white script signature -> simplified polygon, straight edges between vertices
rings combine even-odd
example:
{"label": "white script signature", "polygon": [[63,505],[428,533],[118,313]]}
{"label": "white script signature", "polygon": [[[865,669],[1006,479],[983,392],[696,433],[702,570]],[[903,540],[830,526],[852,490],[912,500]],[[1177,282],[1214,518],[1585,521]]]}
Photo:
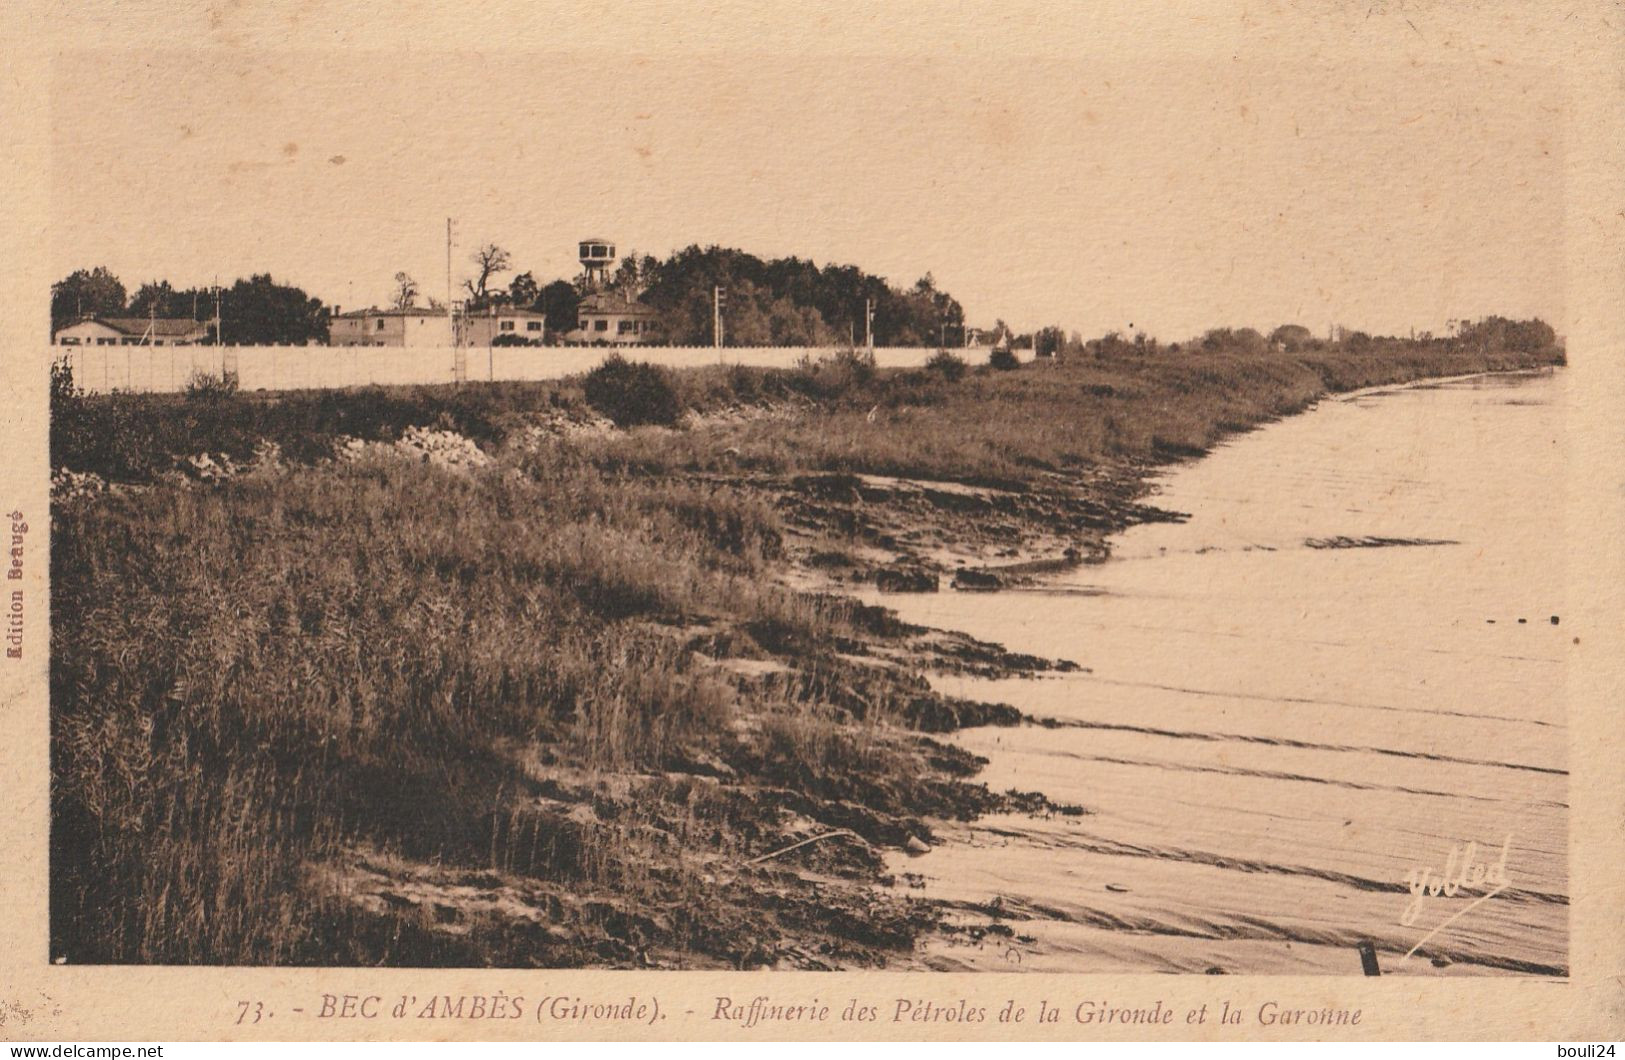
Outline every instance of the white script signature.
{"label": "white script signature", "polygon": [[1478,895],[1475,899],[1440,923],[1412,947],[1401,961],[1407,960],[1438,933],[1480,904],[1505,890],[1508,885],[1507,862],[1513,836],[1507,834],[1493,862],[1487,853],[1481,861],[1478,843],[1470,842],[1451,846],[1442,869],[1427,867],[1414,868],[1405,876],[1411,898],[1400,915],[1399,922],[1407,927],[1415,924],[1431,900],[1439,897],[1452,898],[1462,895]]}

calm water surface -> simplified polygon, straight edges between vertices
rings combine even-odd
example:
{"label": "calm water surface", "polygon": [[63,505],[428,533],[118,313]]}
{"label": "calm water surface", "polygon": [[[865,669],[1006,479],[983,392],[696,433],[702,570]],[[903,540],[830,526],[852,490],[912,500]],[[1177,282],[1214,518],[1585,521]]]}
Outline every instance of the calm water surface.
{"label": "calm water surface", "polygon": [[[1015,932],[1010,939],[932,943],[925,957],[934,967],[1024,970],[1360,973],[1359,940],[1375,942],[1384,974],[1566,974],[1568,908],[1565,662],[1574,630],[1564,626],[1564,375],[1489,377],[1351,395],[1239,438],[1162,479],[1157,504],[1191,514],[1188,523],[1138,527],[1120,536],[1108,564],[1080,569],[1037,591],[885,597],[907,620],[964,631],[1020,651],[1076,660],[1090,672],[1038,679],[941,679],[944,690],[1013,704],[1052,725],[969,730],[954,739],[991,761],[983,775],[991,787],[1036,790],[1089,811],[1082,817],[997,816],[942,831],[938,849],[892,866],[915,877],[908,892],[966,905],[966,922],[986,924],[991,906]],[[1473,842],[1481,864],[1505,861],[1506,889],[1475,904],[1491,883],[1426,901],[1412,912],[1408,875],[1426,867],[1442,873],[1452,847]]]}

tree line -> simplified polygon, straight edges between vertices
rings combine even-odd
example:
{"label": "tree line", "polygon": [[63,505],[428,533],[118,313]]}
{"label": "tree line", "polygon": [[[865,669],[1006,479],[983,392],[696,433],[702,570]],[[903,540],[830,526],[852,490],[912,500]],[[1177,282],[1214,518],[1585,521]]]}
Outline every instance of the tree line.
{"label": "tree line", "polygon": [[[824,265],[796,257],[767,259],[733,248],[691,245],[663,258],[634,252],[622,258],[608,280],[609,291],[644,303],[660,315],[659,341],[677,345],[709,345],[713,340],[713,291],[722,290],[723,340],[729,345],[818,346],[865,342],[867,312],[872,312],[873,342],[882,346],[964,345],[966,337],[964,313],[959,301],[939,288],[930,272],[905,289],[852,265]],[[77,270],[52,286],[52,331],[89,316],[186,318],[210,324],[210,342],[214,342],[215,288],[174,288],[166,279],[147,282],[130,297],[123,283],[105,267]],[[220,291],[221,327],[227,342],[238,344],[296,344],[325,341],[330,308],[298,287],[277,282],[268,274],[256,274]],[[515,272],[511,253],[494,243],[483,244],[469,258],[474,274],[462,284],[463,303],[470,312],[508,305],[545,314],[548,335],[560,338],[577,327],[579,303],[589,292],[582,277],[541,282],[532,271]],[[392,308],[443,307],[433,296],[424,297],[416,280],[403,270],[393,276]]]}
{"label": "tree line", "polygon": [[1266,334],[1252,327],[1217,327],[1187,341],[1165,344],[1141,331],[1128,338],[1116,330],[1086,341],[1077,331],[1069,333],[1056,326],[1040,328],[1032,334],[1013,337],[1012,346],[1033,349],[1037,356],[1091,356],[1107,358],[1136,353],[1179,352],[1183,350],[1212,352],[1222,350],[1258,353],[1274,347],[1289,352],[1313,352],[1331,349],[1356,352],[1397,348],[1402,345],[1494,352],[1541,353],[1561,348],[1555,329],[1539,318],[1518,320],[1492,315],[1473,320],[1465,317],[1448,321],[1445,335],[1423,330],[1406,337],[1375,335],[1338,325],[1319,337],[1300,324],[1283,324]]}
{"label": "tree line", "polygon": [[[52,332],[91,316],[178,319],[188,319],[208,323],[208,344],[222,339],[215,333],[216,289],[212,287],[175,288],[166,280],[149,281],[130,296],[122,282],[105,267],[77,270],[52,286],[51,311]],[[276,282],[270,274],[255,274],[218,289],[221,331],[225,342],[235,345],[326,343],[329,310],[321,301],[295,286]]]}
{"label": "tree line", "polygon": [[[691,245],[664,258],[633,252],[620,259],[607,284],[609,291],[642,302],[660,315],[662,341],[677,345],[706,345],[714,340],[713,296],[718,287],[722,292],[723,339],[728,345],[831,345],[847,342],[861,344],[866,338],[865,312],[871,308],[874,343],[887,346],[964,345],[965,315],[959,302],[939,288],[930,272],[905,289],[851,265],[823,265],[796,257],[765,259],[735,248]],[[505,287],[495,281],[500,274],[515,272],[510,252],[490,242],[470,255],[476,276],[464,282],[465,303],[471,311],[506,305],[546,314],[548,334],[559,337],[576,328],[580,300],[589,293],[582,278],[541,283],[532,271],[517,272]],[[396,308],[414,307],[419,294],[416,282],[405,272],[395,277]]]}
{"label": "tree line", "polygon": [[[865,341],[865,308],[872,305],[874,342],[883,346],[964,346],[967,338],[963,307],[928,274],[902,289],[853,265],[818,265],[796,257],[764,259],[739,249],[692,245],[663,258],[633,252],[620,260],[607,285],[612,292],[642,301],[661,316],[661,341],[676,345],[707,345],[713,341],[713,290],[723,290],[723,337],[730,346],[826,346]],[[52,286],[52,331],[89,316],[182,318],[205,322],[214,343],[215,288],[175,288],[166,280],[148,281],[130,296],[122,282],[105,267],[77,270]],[[218,291],[224,341],[241,345],[325,343],[330,308],[297,286],[276,282],[270,274],[254,274]],[[464,281],[465,304],[473,311],[509,305],[545,314],[547,333],[556,340],[576,328],[579,301],[588,293],[581,278],[540,282],[531,271],[518,272],[504,287],[497,278],[514,271],[510,252],[489,242],[473,252],[474,277]],[[1290,351],[1335,346],[1352,349],[1401,341],[1337,326],[1323,339],[1298,324],[1285,324],[1266,334],[1250,327],[1210,329],[1199,337],[1166,348],[1262,350],[1272,344]],[[1423,332],[1406,341],[1531,352],[1555,347],[1557,335],[1544,321],[1491,317],[1449,320],[1445,336]],[[1089,340],[1054,325],[1017,335],[1000,320],[986,340],[1002,335],[1010,347],[1030,349],[1038,356],[1098,355],[1162,349],[1163,344],[1141,332],[1127,338],[1117,331]],[[406,272],[394,277],[393,307],[409,308],[418,304],[419,286]]]}

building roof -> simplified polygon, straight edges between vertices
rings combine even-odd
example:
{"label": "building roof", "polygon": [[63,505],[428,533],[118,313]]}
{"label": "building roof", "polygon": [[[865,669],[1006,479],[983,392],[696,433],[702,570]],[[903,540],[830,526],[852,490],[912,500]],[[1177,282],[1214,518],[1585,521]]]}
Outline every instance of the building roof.
{"label": "building roof", "polygon": [[[442,308],[432,308],[414,307],[406,309],[363,309],[334,314],[335,318],[357,319],[383,317],[433,316],[446,316],[446,310]],[[544,318],[545,314],[526,309],[522,309],[509,306],[498,306],[486,309],[466,310],[460,315],[465,318],[492,316],[501,317]]]}
{"label": "building roof", "polygon": [[334,316],[341,318],[360,318],[404,316],[441,316],[446,315],[446,310],[442,308],[413,307],[405,309],[379,309],[371,308],[340,313]]}
{"label": "building roof", "polygon": [[490,310],[477,310],[469,311],[466,315],[471,317],[478,316],[513,317],[526,318],[545,319],[546,314],[537,311],[506,306],[500,306]]}
{"label": "building roof", "polygon": [[149,332],[158,337],[182,337],[206,332],[209,325],[207,321],[198,321],[187,318],[162,318],[93,316],[73,323],[96,322],[126,335],[141,336]]}
{"label": "building roof", "polygon": [[644,316],[657,316],[658,312],[636,300],[615,292],[599,291],[587,295],[581,299],[578,305],[578,312],[593,314],[601,314]]}

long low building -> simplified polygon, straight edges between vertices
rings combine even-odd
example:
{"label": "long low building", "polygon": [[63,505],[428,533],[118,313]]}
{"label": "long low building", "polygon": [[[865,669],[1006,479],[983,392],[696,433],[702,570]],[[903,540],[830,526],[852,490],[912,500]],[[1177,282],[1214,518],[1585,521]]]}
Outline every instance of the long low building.
{"label": "long low building", "polygon": [[[335,313],[328,319],[329,346],[444,347],[452,344],[444,308],[372,309]],[[541,344],[545,339],[545,315],[537,312],[509,307],[491,307],[486,310],[459,314],[456,320],[456,345],[484,347],[488,345],[514,343]]]}
{"label": "long low building", "polygon": [[209,322],[180,318],[124,317],[95,316],[67,325],[53,333],[53,343],[57,345],[122,345],[181,346],[202,343],[209,339]]}
{"label": "long low building", "polygon": [[328,321],[328,341],[330,346],[389,346],[398,347],[415,346],[426,347],[450,345],[445,309],[370,309],[332,314]]}

